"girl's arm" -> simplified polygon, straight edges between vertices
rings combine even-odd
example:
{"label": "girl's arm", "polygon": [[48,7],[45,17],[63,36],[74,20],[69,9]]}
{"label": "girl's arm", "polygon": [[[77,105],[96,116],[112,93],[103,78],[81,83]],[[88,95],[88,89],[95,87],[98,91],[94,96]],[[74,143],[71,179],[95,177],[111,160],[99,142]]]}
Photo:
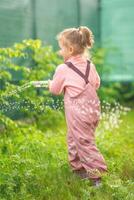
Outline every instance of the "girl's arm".
{"label": "girl's arm", "polygon": [[59,95],[63,92],[65,85],[65,74],[64,65],[63,64],[59,65],[56,69],[55,74],[53,76],[53,80],[48,80],[48,87],[50,92],[55,95]]}
{"label": "girl's arm", "polygon": [[94,64],[92,62],[92,71],[93,69],[92,73],[93,71],[92,76],[91,78],[94,86],[96,90],[99,89],[100,85],[100,77],[98,73]]}
{"label": "girl's arm", "polygon": [[49,80],[51,79],[44,81],[32,81],[31,84],[32,85],[36,87],[44,87],[48,88],[51,93],[55,95],[60,95],[64,90],[65,82],[65,78],[64,65],[62,64],[60,65],[56,68],[55,74],[53,76],[53,80]]}

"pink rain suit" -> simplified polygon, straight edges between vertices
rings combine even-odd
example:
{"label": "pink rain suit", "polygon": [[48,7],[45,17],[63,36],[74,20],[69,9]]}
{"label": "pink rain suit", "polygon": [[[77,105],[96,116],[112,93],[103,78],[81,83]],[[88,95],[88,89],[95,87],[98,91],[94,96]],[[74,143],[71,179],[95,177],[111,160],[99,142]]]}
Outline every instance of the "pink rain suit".
{"label": "pink rain suit", "polygon": [[96,91],[100,85],[100,79],[95,67],[93,63],[80,55],[76,55],[78,56],[73,56],[66,61],[65,63],[58,66],[53,77],[53,80],[49,80],[49,90],[52,94],[57,95],[64,93],[64,103],[65,113],[67,128],[67,135],[68,155],[69,163],[73,171],[81,170],[85,170],[88,174],[90,178],[100,178],[103,172],[107,171],[107,166],[103,157],[99,150],[97,149],[95,141],[95,130],[99,122],[101,110],[100,109],[100,102]]}

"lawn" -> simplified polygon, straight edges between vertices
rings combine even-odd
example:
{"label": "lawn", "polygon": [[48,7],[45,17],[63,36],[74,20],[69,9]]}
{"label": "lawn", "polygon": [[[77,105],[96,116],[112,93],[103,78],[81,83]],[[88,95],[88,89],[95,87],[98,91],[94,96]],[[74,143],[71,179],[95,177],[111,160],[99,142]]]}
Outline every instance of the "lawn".
{"label": "lawn", "polygon": [[[122,115],[122,121],[120,122],[119,127],[114,127],[107,129],[102,129],[101,123],[96,132],[96,138],[98,147],[105,157],[109,171],[107,175],[103,176],[103,183],[101,187],[97,188],[92,187],[90,181],[82,181],[72,173],[68,163],[67,156],[66,133],[66,125],[64,119],[62,125],[54,130],[53,131],[49,129],[44,132],[38,129],[34,126],[30,126],[21,122],[16,123],[7,119],[8,126],[9,130],[4,132],[0,136],[0,200],[91,200],[134,200],[134,122],[133,124],[134,116],[134,111],[129,111],[126,115]],[[100,129],[105,131],[99,131]]]}

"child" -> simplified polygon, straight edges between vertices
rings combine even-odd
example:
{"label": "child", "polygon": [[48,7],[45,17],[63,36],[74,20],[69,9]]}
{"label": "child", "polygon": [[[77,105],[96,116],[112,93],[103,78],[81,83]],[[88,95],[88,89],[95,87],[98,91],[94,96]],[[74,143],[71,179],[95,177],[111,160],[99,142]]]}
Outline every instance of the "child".
{"label": "child", "polygon": [[52,80],[48,80],[48,86],[49,90],[52,94],[57,95],[64,93],[64,102],[65,114],[67,126],[67,133],[68,155],[69,162],[73,172],[74,172],[83,178],[89,178],[96,186],[100,183],[102,172],[107,171],[107,167],[105,161],[103,157],[97,148],[95,142],[95,130],[98,124],[100,115],[100,102],[96,92],[100,85],[100,79],[95,67],[91,60],[87,60],[85,53],[87,49],[92,47],[94,42],[93,35],[90,29],[86,27],[81,27],[79,28],[71,28],[63,30],[57,37],[59,44],[60,48],[59,54],[64,58],[64,63],[59,65],[56,69],[55,73]]}

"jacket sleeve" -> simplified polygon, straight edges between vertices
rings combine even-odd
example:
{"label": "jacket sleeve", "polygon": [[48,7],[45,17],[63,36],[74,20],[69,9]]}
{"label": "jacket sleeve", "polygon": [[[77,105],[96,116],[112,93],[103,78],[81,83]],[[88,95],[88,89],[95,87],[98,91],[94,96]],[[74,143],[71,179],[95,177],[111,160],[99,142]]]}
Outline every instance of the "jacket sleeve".
{"label": "jacket sleeve", "polygon": [[60,65],[57,67],[53,76],[53,80],[49,80],[48,83],[48,87],[50,92],[55,95],[59,95],[64,91],[65,83],[65,78],[64,67],[62,63],[61,65]]}

